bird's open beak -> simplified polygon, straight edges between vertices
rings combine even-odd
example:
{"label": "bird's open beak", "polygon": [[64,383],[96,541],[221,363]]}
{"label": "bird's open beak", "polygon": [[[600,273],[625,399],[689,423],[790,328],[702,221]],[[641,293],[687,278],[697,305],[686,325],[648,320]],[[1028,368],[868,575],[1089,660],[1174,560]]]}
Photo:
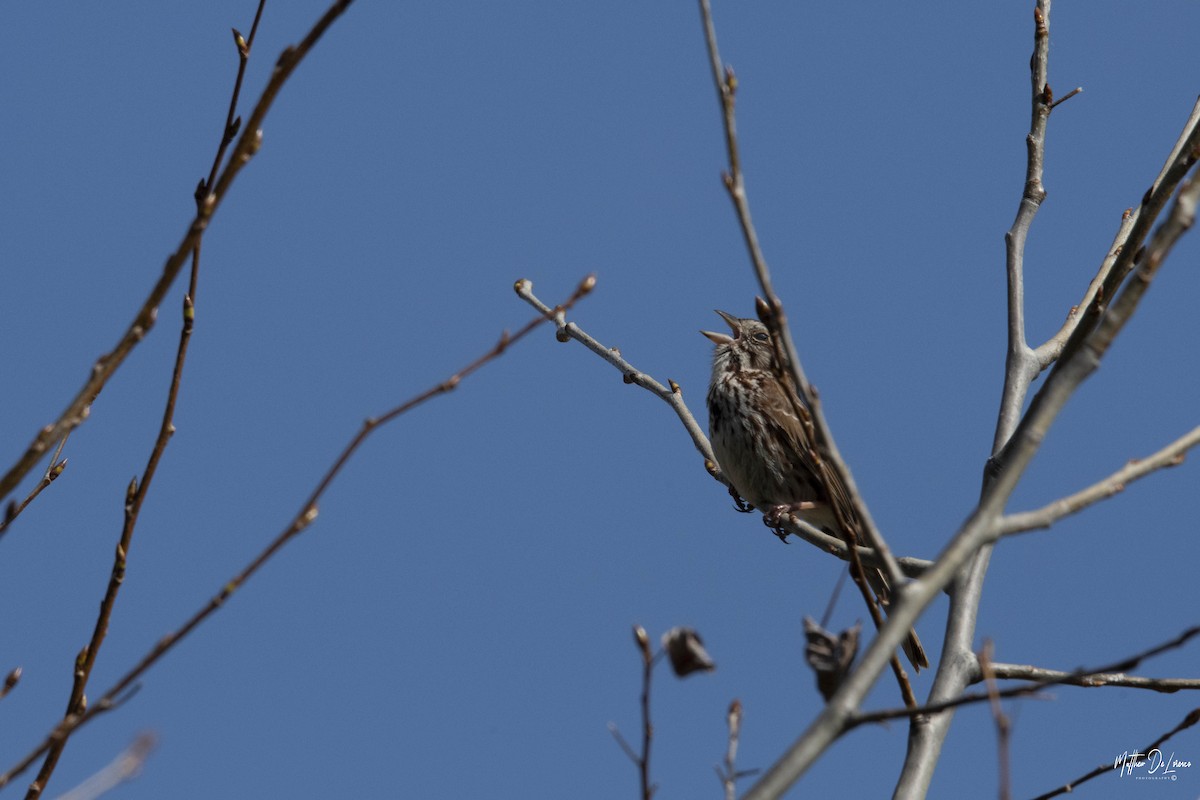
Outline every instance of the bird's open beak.
{"label": "bird's open beak", "polygon": [[716,310],[717,314],[722,317],[729,326],[734,335],[732,336],[722,333],[707,331],[699,331],[706,337],[718,345],[731,343],[736,338],[738,330],[738,319],[729,313],[720,310]]}

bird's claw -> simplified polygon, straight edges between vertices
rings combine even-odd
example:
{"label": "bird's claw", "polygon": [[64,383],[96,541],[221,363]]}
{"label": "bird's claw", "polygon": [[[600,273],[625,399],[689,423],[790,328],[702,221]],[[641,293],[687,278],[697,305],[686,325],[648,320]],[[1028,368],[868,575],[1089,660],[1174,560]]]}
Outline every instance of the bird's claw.
{"label": "bird's claw", "polygon": [[784,529],[782,525],[783,517],[791,511],[791,506],[785,504],[776,506],[764,514],[763,519],[764,524],[782,541],[786,544],[789,532]]}
{"label": "bird's claw", "polygon": [[749,513],[754,511],[754,507],[745,501],[731,485],[728,490],[730,495],[734,499],[735,507],[740,513]]}
{"label": "bird's claw", "polygon": [[783,517],[791,511],[791,506],[785,504],[781,504],[773,507],[764,514],[764,522],[768,527],[775,528],[781,528]]}

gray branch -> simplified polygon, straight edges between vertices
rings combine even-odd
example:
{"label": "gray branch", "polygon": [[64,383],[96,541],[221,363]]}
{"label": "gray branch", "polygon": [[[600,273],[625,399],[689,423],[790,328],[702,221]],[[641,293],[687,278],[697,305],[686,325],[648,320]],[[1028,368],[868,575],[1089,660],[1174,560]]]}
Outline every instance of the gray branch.
{"label": "gray branch", "polygon": [[1182,690],[1200,690],[1200,679],[1152,678],[1128,675],[1124,673],[1099,673],[1080,676],[1070,672],[1047,669],[1024,665],[993,663],[992,668],[996,678],[1022,680],[1087,687],[1120,687],[1145,689],[1165,693],[1171,693]]}
{"label": "gray branch", "polygon": [[[1049,34],[1051,0],[1039,0],[1034,11],[1034,46],[1030,64],[1031,96],[1030,128],[1026,137],[1027,157],[1024,185],[1014,222],[1005,236],[1008,314],[1008,340],[1003,387],[993,446],[993,458],[1011,438],[1018,425],[1029,387],[1043,369],[1026,340],[1023,279],[1025,246],[1030,229],[1046,193],[1043,182],[1046,133],[1053,100],[1048,78]],[[947,631],[935,679],[927,701],[929,705],[952,701],[968,684],[977,661],[972,652],[978,609],[982,596],[982,588],[991,553],[987,540],[992,537],[990,515],[1003,509],[1002,504],[984,515],[974,535],[980,542],[968,568],[955,578],[950,594]],[[896,797],[921,797],[926,793],[953,718],[953,710],[945,713],[914,719],[908,741],[908,750],[896,791]],[[990,483],[985,473],[985,498]]]}
{"label": "gray branch", "polygon": [[992,452],[997,451],[1007,442],[1018,422],[1029,386],[1042,370],[1035,353],[1027,344],[1024,313],[1024,250],[1029,231],[1046,194],[1043,182],[1045,145],[1052,96],[1048,81],[1049,28],[1050,0],[1040,0],[1035,11],[1035,43],[1031,66],[1032,101],[1030,130],[1026,137],[1027,159],[1024,187],[1014,222],[1005,236],[1008,304],[1008,341],[1004,385]]}
{"label": "gray branch", "polygon": [[572,322],[566,322],[564,309],[549,307],[534,295],[532,282],[526,279],[519,279],[514,286],[516,294],[556,324],[558,341],[564,342],[574,339],[602,358],[621,372],[626,383],[635,384],[647,390],[664,401],[674,410],[690,436],[696,448],[705,460],[706,469],[719,480],[725,482],[721,476],[708,439],[683,399],[681,390],[677,383],[670,381],[670,389],[625,360],[618,349],[604,346]]}
{"label": "gray branch", "polygon": [[[1083,316],[1082,310],[1090,308],[1097,303],[1097,294],[1110,279],[1120,256],[1130,249],[1131,237],[1135,224],[1151,213],[1157,216],[1158,211],[1151,207],[1157,202],[1159,210],[1169,193],[1163,194],[1162,189],[1172,170],[1178,168],[1184,148],[1200,120],[1200,98],[1194,105],[1191,113],[1161,170],[1137,209],[1126,210],[1113,242],[1096,275],[1090,283],[1080,303],[1072,309],[1060,330],[1035,350],[1041,369],[1049,367],[1061,354],[1068,340],[1075,331]],[[1140,237],[1130,254],[1142,243]]]}
{"label": "gray branch", "polygon": [[1124,467],[1105,478],[1075,493],[1052,502],[1036,510],[1006,515],[998,528],[998,535],[1005,536],[1048,527],[1061,518],[1077,513],[1087,507],[1123,491],[1128,485],[1156,471],[1181,464],[1188,450],[1200,443],[1200,425],[1147,458],[1129,461]]}

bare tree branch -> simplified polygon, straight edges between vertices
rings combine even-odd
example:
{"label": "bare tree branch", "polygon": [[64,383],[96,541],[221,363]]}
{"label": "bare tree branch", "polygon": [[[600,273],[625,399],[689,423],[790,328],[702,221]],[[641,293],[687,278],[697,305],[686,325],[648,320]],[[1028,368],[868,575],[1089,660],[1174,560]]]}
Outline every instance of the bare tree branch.
{"label": "bare tree branch", "polygon": [[999,692],[992,666],[993,643],[989,640],[985,642],[981,653],[978,658],[979,668],[983,679],[986,683],[991,708],[997,731],[998,765],[999,785],[998,796],[1000,800],[1011,800],[1011,769],[1010,752],[1011,720],[1004,712],[1000,702]]}
{"label": "bare tree branch", "polygon": [[1200,425],[1188,433],[1144,459],[1131,460],[1124,467],[1091,486],[1032,511],[1009,514],[1005,516],[998,527],[998,534],[1004,536],[1049,527],[1059,519],[1076,513],[1098,502],[1123,491],[1130,484],[1158,470],[1183,464],[1186,452],[1200,443]]}
{"label": "bare tree branch", "polygon": [[[1061,354],[1068,340],[1074,333],[1083,317],[1082,311],[1107,300],[1111,295],[1103,292],[1101,287],[1107,287],[1111,294],[1114,271],[1119,257],[1124,256],[1121,278],[1128,272],[1128,266],[1142,242],[1153,220],[1160,212],[1180,178],[1174,177],[1169,189],[1164,191],[1164,185],[1171,181],[1181,162],[1187,158],[1185,149],[1200,121],[1200,98],[1194,106],[1160,172],[1144,196],[1138,209],[1125,212],[1112,245],[1097,274],[1090,283],[1080,303],[1074,308],[1059,331],[1036,349],[1039,365],[1044,369],[1054,362]],[[1150,221],[1140,227],[1140,234],[1134,239],[1133,232],[1134,224],[1147,219]]]}
{"label": "bare tree branch", "polygon": [[[1110,300],[1118,297],[1118,290],[1132,272],[1146,264],[1144,244],[1158,218],[1163,212],[1197,159],[1197,148],[1200,143],[1200,101],[1198,101],[1183,128],[1159,174],[1145,194],[1137,212],[1133,213],[1127,237],[1115,247],[1116,257],[1095,291],[1093,301],[1082,307],[1083,312],[1077,319],[1076,326],[1062,346],[1061,358],[1065,357],[1073,347],[1081,346],[1094,328],[1100,325],[1105,318],[1113,319],[1108,309]],[[1157,263],[1148,264],[1151,274],[1157,267]]]}
{"label": "bare tree branch", "polygon": [[1083,88],[1081,86],[1073,89],[1066,94],[1054,100],[1050,105],[1050,111],[1073,97],[1083,92]]}
{"label": "bare tree branch", "polygon": [[[1038,0],[1034,10],[1034,42],[1030,65],[1030,120],[1026,143],[1027,158],[1023,188],[1015,219],[1006,235],[1007,343],[1003,388],[993,445],[993,458],[1009,440],[1020,418],[1029,386],[1041,370],[1034,353],[1027,344],[1024,302],[1024,255],[1028,233],[1046,195],[1043,183],[1046,132],[1053,99],[1048,79],[1050,0]],[[971,650],[982,589],[992,549],[984,543],[971,557],[960,574],[954,576],[947,625],[937,672],[927,701],[930,705],[949,701],[962,693],[968,681],[967,664],[975,662]],[[897,797],[925,795],[952,720],[952,713],[916,719],[910,730],[906,757],[896,788]],[[986,516],[979,517],[980,531],[986,527]],[[966,531],[961,529],[956,541],[964,541]],[[985,471],[985,495],[990,481]]]}
{"label": "bare tree branch", "polygon": [[[526,336],[546,319],[539,314],[511,336],[506,330],[492,348],[444,381],[409,399],[378,417],[367,419],[326,471],[290,523],[253,559],[221,588],[207,603],[188,618],[180,627],[163,637],[130,669],[93,703],[66,716],[31,752],[0,776],[0,789],[25,771],[57,742],[69,736],[96,716],[115,707],[141,676],[213,614],[278,552],[314,521],[318,514],[318,502],[360,446],[379,428],[433,398],[451,392],[466,378],[507,351],[510,346]],[[595,282],[593,276],[587,276],[561,308],[569,307],[590,292]]]}
{"label": "bare tree branch", "polygon": [[[961,706],[991,701],[995,698],[1035,696],[1046,688],[1057,685],[1093,686],[1102,684],[1090,682],[1106,677],[1117,675],[1135,668],[1144,661],[1162,653],[1181,647],[1200,633],[1200,625],[1185,630],[1172,639],[1110,664],[1094,669],[1081,669],[1071,672],[1062,672],[1009,665],[992,665],[997,678],[1021,678],[1023,671],[1028,671],[1033,682],[1019,686],[983,692],[965,693],[948,700],[935,702],[916,708],[905,707],[866,712],[851,716],[846,723],[846,730],[865,724],[901,718],[935,714]],[[973,672],[972,683],[976,683],[986,678],[977,656],[969,667]],[[1160,689],[1169,693],[1176,689]],[[1135,686],[1139,688],[1155,688],[1149,686]],[[1013,673],[1005,676],[1002,671]]]}
{"label": "bare tree branch", "polygon": [[350,6],[353,0],[335,0],[299,44],[286,48],[280,56],[269,81],[247,121],[226,165],[202,202],[176,250],[166,261],[161,275],[113,349],[97,359],[82,387],[56,421],[45,426],[38,432],[26,450],[0,479],[0,499],[6,498],[36,464],[50,445],[80,425],[89,416],[91,405],[105,384],[154,325],[159,306],[242,169],[262,145],[262,124],[282,88],[299,65],[328,29]]}
{"label": "bare tree branch", "polygon": [[622,357],[618,349],[604,346],[572,322],[567,322],[561,310],[552,309],[534,295],[532,282],[522,278],[513,285],[517,295],[539,311],[543,316],[556,324],[558,341],[563,342],[575,339],[623,373],[625,383],[637,385],[649,391],[672,407],[689,434],[696,448],[705,460],[705,466],[711,475],[724,482],[720,474],[708,439],[683,399],[681,389],[677,383],[669,380],[670,388],[664,386],[652,377],[636,368]]}
{"label": "bare tree branch", "polygon": [[992,668],[996,678],[1026,680],[1084,687],[1116,687],[1145,689],[1165,693],[1172,693],[1182,690],[1200,690],[1200,679],[1152,678],[1128,675],[1124,673],[1092,673],[1084,675],[1023,665],[1000,663],[993,663]]}
{"label": "bare tree branch", "polygon": [[743,710],[739,699],[734,699],[730,704],[727,713],[728,736],[726,753],[722,765],[715,767],[718,778],[721,782],[724,792],[725,800],[736,800],[736,782],[741,778],[755,774],[757,770],[753,769],[740,771],[736,769],[736,760],[739,743]]}
{"label": "bare tree branch", "polygon": [[937,714],[964,706],[991,702],[995,699],[1005,699],[1017,697],[1028,697],[1036,699],[1049,699],[1041,693],[1044,687],[1040,685],[1023,685],[999,690],[964,693],[950,700],[934,702],[915,707],[898,707],[861,713],[850,717],[845,725],[847,731],[865,724],[870,724],[905,718],[915,718],[932,714]]}
{"label": "bare tree branch", "polygon": [[650,715],[650,698],[651,680],[656,657],[650,646],[648,637],[644,629],[640,625],[635,627],[635,637],[643,662],[643,682],[640,703],[642,718],[642,752],[637,761],[639,772],[642,800],[651,800],[656,788],[650,781],[650,759],[653,736],[653,727]]}
{"label": "bare tree branch", "polygon": [[993,446],[993,453],[997,452],[1009,439],[1020,417],[1028,387],[1040,372],[1041,366],[1026,340],[1024,293],[1024,252],[1029,231],[1046,194],[1043,182],[1046,133],[1053,99],[1048,80],[1049,29],[1050,0],[1041,0],[1034,9],[1035,25],[1034,52],[1030,62],[1032,90],[1030,130],[1026,137],[1027,158],[1024,188],[1014,222],[1005,236],[1007,285],[1008,333],[1004,386]]}

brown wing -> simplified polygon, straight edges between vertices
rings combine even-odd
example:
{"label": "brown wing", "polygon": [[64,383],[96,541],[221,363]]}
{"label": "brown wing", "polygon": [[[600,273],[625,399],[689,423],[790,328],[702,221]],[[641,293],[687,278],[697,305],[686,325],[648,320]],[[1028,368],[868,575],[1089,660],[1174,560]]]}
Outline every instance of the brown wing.
{"label": "brown wing", "polygon": [[850,525],[854,532],[856,541],[862,543],[858,516],[850,500],[849,493],[844,483],[836,471],[831,466],[827,458],[822,457],[819,463],[819,476],[829,495],[829,501],[839,519],[844,517]]}
{"label": "brown wing", "polygon": [[855,540],[861,543],[862,539],[859,530],[859,520],[844,483],[823,452],[811,443],[806,422],[797,417],[796,408],[802,409],[804,414],[808,413],[806,405],[791,392],[775,382],[770,404],[772,417],[782,421],[788,433],[789,444],[799,456],[798,466],[811,476],[811,482],[818,487],[815,500],[829,504],[838,520],[844,518],[850,525],[855,535]]}
{"label": "brown wing", "polygon": [[767,419],[768,431],[776,437],[783,449],[779,459],[786,464],[789,481],[794,482],[798,492],[792,501],[809,501],[827,504],[830,500],[830,493],[817,460],[805,424],[797,415],[793,404],[786,391],[774,376],[763,382],[762,390],[763,410]]}

